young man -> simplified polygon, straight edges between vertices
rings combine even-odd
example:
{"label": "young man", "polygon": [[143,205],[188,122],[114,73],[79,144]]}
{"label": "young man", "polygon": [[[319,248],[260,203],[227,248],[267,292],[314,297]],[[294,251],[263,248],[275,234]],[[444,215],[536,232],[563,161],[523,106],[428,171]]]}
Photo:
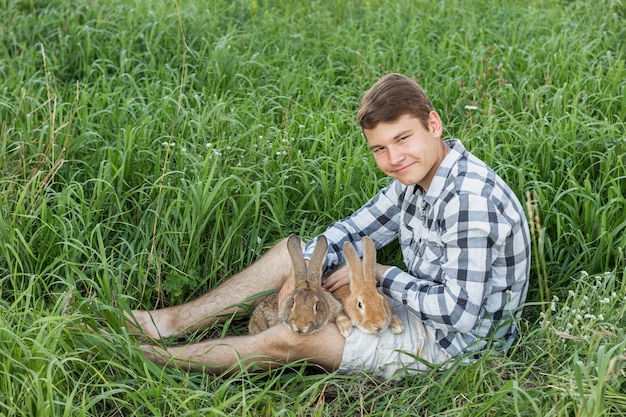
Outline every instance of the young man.
{"label": "young man", "polygon": [[[377,376],[392,377],[404,371],[415,372],[426,368],[423,362],[438,364],[455,357],[478,355],[486,349],[506,350],[516,337],[516,326],[528,288],[530,257],[529,230],[521,204],[507,185],[484,163],[472,155],[456,140],[443,141],[443,124],[425,93],[416,82],[400,74],[390,74],[381,78],[362,98],[357,118],[378,167],[394,180],[351,216],[333,224],[323,233],[330,243],[325,265],[325,287],[331,292],[350,282],[341,249],[344,241],[352,241],[361,254],[361,237],[370,235],[379,249],[398,238],[407,271],[394,266],[376,264],[376,274],[382,291],[390,298],[406,329],[399,336],[386,331],[380,336],[365,334],[356,329],[345,339],[332,323],[316,334],[305,336],[296,334],[281,324],[257,335],[208,340],[195,344],[167,348],[144,344],[145,354],[154,361],[218,373],[235,370],[238,364],[254,362],[263,368],[306,358],[330,371],[353,372],[365,371]],[[154,338],[189,332],[219,320],[219,316],[236,311],[234,305],[259,292],[275,289],[283,296],[293,288],[293,277],[284,239],[253,264],[208,293],[186,304],[154,311],[133,311],[134,319],[144,333]],[[315,238],[306,245],[304,257],[310,257],[315,242]]]}

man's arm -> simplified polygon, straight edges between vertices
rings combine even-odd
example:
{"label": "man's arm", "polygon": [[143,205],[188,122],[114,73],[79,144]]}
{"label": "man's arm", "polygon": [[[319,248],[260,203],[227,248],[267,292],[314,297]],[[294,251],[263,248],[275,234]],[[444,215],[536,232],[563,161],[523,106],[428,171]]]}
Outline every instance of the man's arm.
{"label": "man's arm", "polygon": [[510,229],[504,219],[500,218],[496,209],[488,199],[477,195],[463,194],[452,200],[446,205],[442,214],[441,241],[436,244],[422,243],[420,250],[421,258],[416,261],[417,276],[413,276],[396,267],[390,267],[384,270],[381,282],[382,289],[387,295],[404,303],[422,320],[435,328],[464,333],[471,331],[479,320],[485,299],[490,292],[492,265],[496,258],[499,247]]}
{"label": "man's arm", "polygon": [[[381,190],[375,196],[349,217],[334,223],[323,232],[329,242],[329,246],[324,267],[324,272],[333,271],[345,264],[343,252],[343,242],[348,241],[354,244],[358,253],[362,255],[361,240],[363,236],[370,236],[374,241],[377,248],[381,248],[397,238],[399,229],[399,219],[400,209],[398,202],[407,188],[394,179],[389,186]],[[304,252],[305,258],[309,259],[316,243],[316,237],[307,243]]]}

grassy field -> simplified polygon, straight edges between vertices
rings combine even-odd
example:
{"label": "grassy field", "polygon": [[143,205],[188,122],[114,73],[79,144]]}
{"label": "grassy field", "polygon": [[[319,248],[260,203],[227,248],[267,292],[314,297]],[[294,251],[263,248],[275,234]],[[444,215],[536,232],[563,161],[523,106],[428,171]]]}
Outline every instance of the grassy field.
{"label": "grassy field", "polygon": [[[620,416],[626,414],[626,281],[626,3],[622,0],[573,1],[335,0],[300,2],[284,0],[98,0],[0,0],[0,416],[393,415],[434,416]],[[318,372],[302,363],[267,373],[238,372],[234,377],[217,377],[156,366],[143,358],[119,317],[125,309],[162,307],[194,298],[252,261],[288,232],[310,237],[357,208],[389,180],[378,172],[353,120],[361,94],[385,72],[401,72],[419,79],[446,123],[446,137],[456,137],[506,179],[527,207],[533,233],[532,283],[520,340],[505,357],[491,357],[391,383]],[[190,335],[189,341],[245,331],[238,316],[228,323]],[[112,332],[107,339],[80,330],[81,321]],[[401,259],[392,246],[381,253],[382,262],[399,263]]]}

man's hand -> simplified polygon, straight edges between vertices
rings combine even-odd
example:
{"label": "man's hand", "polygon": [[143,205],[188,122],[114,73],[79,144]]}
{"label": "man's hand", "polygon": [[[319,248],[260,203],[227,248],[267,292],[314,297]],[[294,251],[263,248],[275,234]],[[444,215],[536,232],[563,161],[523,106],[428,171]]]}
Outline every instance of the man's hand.
{"label": "man's hand", "polygon": [[333,292],[339,288],[350,284],[350,270],[346,265],[336,270],[326,277],[322,285],[327,291]]}
{"label": "man's hand", "polygon": [[[324,288],[332,292],[345,285],[349,285],[350,281],[350,271],[347,266],[343,266],[332,273],[326,278],[323,284]],[[378,286],[382,277],[387,270],[391,266],[379,264],[375,264],[375,275]]]}
{"label": "man's hand", "polygon": [[[350,270],[347,265],[338,269],[327,277],[321,285],[329,291],[333,292],[339,288],[345,285],[350,285]],[[376,283],[380,285],[380,279],[389,268],[392,268],[388,265],[376,264],[374,272],[376,276]]]}

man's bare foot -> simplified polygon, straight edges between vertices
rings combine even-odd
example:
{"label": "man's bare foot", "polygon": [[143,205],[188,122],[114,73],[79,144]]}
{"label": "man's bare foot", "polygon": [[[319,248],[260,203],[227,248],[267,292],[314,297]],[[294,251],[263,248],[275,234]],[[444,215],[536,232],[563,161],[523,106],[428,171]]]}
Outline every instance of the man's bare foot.
{"label": "man's bare foot", "polygon": [[141,350],[143,355],[149,360],[158,364],[165,364],[170,356],[167,351],[155,345],[151,344],[142,344],[139,346]]}
{"label": "man's bare foot", "polygon": [[126,317],[128,320],[128,330],[135,335],[145,335],[153,339],[161,339],[171,336],[175,333],[170,327],[166,317],[160,317],[159,312],[151,312],[143,310],[132,310],[132,313],[125,313]]}
{"label": "man's bare foot", "polygon": [[209,365],[198,362],[194,362],[189,359],[177,359],[175,356],[178,349],[183,349],[186,347],[178,347],[171,348],[171,351],[161,346],[154,344],[142,344],[138,347],[141,349],[141,353],[149,360],[160,365],[178,367],[190,371],[194,370],[197,371],[201,370],[205,366]]}

